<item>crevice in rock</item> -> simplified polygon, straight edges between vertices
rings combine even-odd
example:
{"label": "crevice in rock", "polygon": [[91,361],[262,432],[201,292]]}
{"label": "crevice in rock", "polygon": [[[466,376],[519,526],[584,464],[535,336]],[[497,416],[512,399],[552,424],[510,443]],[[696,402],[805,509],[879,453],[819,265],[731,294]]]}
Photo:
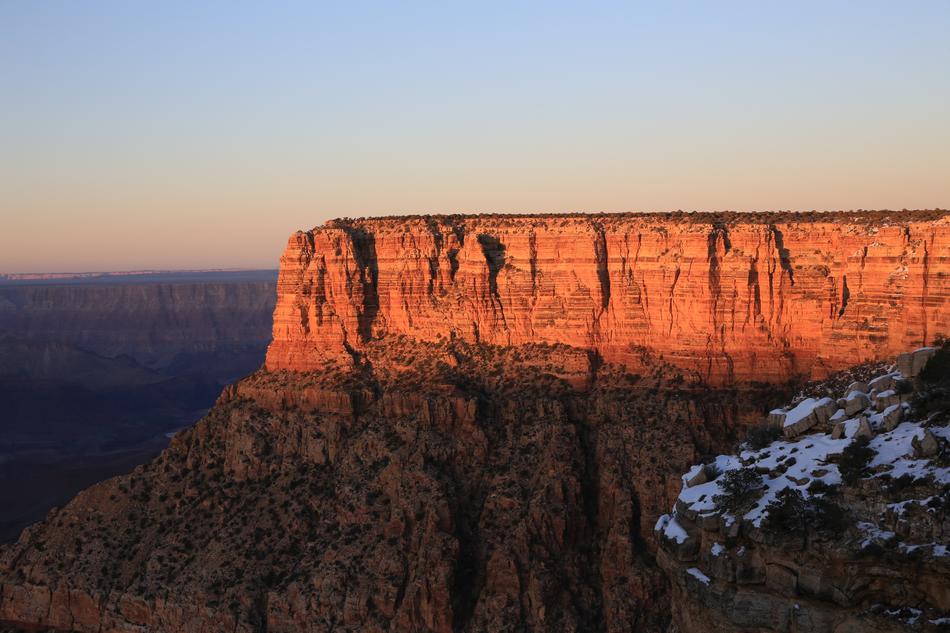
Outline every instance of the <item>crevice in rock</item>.
{"label": "crevice in rock", "polygon": [[[761,313],[761,292],[757,267],[758,261],[756,258],[750,258],[750,265],[747,282],[750,299],[750,303],[753,309],[752,317],[757,320]],[[747,323],[750,321],[747,318]]]}
{"label": "crevice in rock", "polygon": [[505,262],[505,245],[496,237],[486,234],[479,234],[477,238],[485,258],[489,273],[489,291],[494,297],[499,298],[497,283],[497,277]]}
{"label": "crevice in rock", "polygon": [[444,237],[438,224],[434,221],[430,220],[427,225],[429,231],[433,238],[434,247],[434,251],[432,255],[428,257],[429,269],[428,294],[434,294],[435,288],[435,284],[438,278],[439,268],[439,258],[441,254],[444,243]]}
{"label": "crevice in rock", "polygon": [[363,298],[362,306],[358,311],[358,336],[362,342],[368,342],[372,337],[372,331],[379,309],[378,282],[378,263],[375,245],[375,235],[362,228],[350,228],[348,232],[354,248],[354,258],[359,269]]}
{"label": "crevice in rock", "polygon": [[675,289],[681,273],[681,269],[677,268],[675,271],[674,278],[670,288],[669,299],[668,298],[669,306],[669,317],[670,321],[669,326],[669,333],[672,333],[674,325],[674,317],[673,310]]}
{"label": "crevice in rock", "polygon": [[795,284],[794,275],[794,271],[791,264],[789,250],[784,245],[784,237],[782,232],[773,224],[769,226],[769,233],[774,243],[779,256],[779,262],[781,267],[788,275],[793,288]]}
{"label": "crevice in rock", "polygon": [[597,274],[600,285],[601,295],[601,309],[606,310],[609,306],[611,295],[609,270],[608,265],[608,256],[605,233],[603,227],[598,224],[594,224],[596,238],[594,243],[597,266]]}
{"label": "crevice in rock", "polygon": [[535,232],[531,232],[529,236],[529,264],[533,290],[536,290],[538,269],[537,266],[537,259],[538,255],[537,248],[537,236]]}
{"label": "crevice in rock", "polygon": [[728,253],[731,247],[726,228],[720,224],[716,224],[707,237],[707,260],[709,265],[708,282],[711,298],[710,311],[714,331],[718,329],[718,310],[721,293],[721,279],[720,260],[718,249],[720,238],[723,243],[724,252]]}
{"label": "crevice in rock", "polygon": [[844,274],[842,283],[841,306],[838,312],[838,317],[841,318],[844,314],[847,307],[850,296],[850,292],[847,281],[847,276]]}
{"label": "crevice in rock", "polygon": [[458,555],[454,568],[450,589],[452,600],[453,628],[457,631],[465,630],[473,615],[485,582],[486,572],[486,558],[479,528],[482,507],[484,503],[484,494],[480,491],[476,493],[464,490],[465,475],[458,473],[452,473],[457,495],[456,501],[458,505],[454,513],[454,531],[453,535],[458,543]]}

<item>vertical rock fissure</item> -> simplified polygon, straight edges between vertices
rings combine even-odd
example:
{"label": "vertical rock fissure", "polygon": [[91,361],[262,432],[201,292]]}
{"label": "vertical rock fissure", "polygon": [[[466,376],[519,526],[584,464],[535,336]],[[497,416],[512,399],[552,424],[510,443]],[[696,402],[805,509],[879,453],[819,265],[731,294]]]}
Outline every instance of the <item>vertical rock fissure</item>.
{"label": "vertical rock fissure", "polygon": [[791,285],[795,286],[794,273],[790,259],[790,253],[784,244],[784,234],[773,224],[768,227],[779,256],[779,262],[781,267],[788,275]]}
{"label": "vertical rock fissure", "polygon": [[435,284],[439,277],[439,262],[444,243],[444,237],[440,226],[433,221],[430,220],[427,226],[433,238],[433,242],[434,246],[432,254],[428,257],[429,267],[428,294],[435,294]]}
{"label": "vertical rock fissure", "polygon": [[719,243],[722,239],[724,253],[728,253],[731,248],[727,230],[723,224],[716,224],[708,236],[707,241],[707,259],[709,267],[708,282],[711,300],[710,304],[712,324],[714,332],[718,331],[719,317],[719,306],[721,295],[721,265],[719,253]]}
{"label": "vertical rock fissure", "polygon": [[595,254],[597,265],[597,274],[600,286],[601,294],[601,310],[606,311],[609,305],[611,293],[608,263],[608,256],[605,233],[603,227],[596,223],[594,226],[596,236],[595,241]]}
{"label": "vertical rock fissure", "polygon": [[[458,505],[454,510],[454,528],[453,535],[458,543],[458,553],[450,586],[452,605],[453,628],[457,631],[465,630],[473,616],[485,581],[487,563],[479,525],[485,501],[485,495],[482,482],[476,481],[465,490],[466,475],[449,465],[453,484],[458,493],[455,501]],[[487,404],[479,397],[477,419],[482,419],[487,413]]]}
{"label": "vertical rock fissure", "polygon": [[681,273],[681,270],[678,266],[675,271],[674,278],[670,288],[668,303],[669,302],[669,332],[671,335],[674,325],[674,313],[673,309],[674,303],[675,289]]}
{"label": "vertical rock fissure", "polygon": [[498,293],[497,280],[498,275],[504,265],[505,255],[505,247],[497,237],[485,234],[479,234],[477,238],[487,265],[489,273],[488,281],[490,294],[496,298],[500,298]]}
{"label": "vertical rock fissure", "polygon": [[[747,283],[749,292],[749,304],[752,308],[751,320],[758,320],[761,315],[761,294],[759,280],[759,276],[757,268],[758,260],[757,256],[750,258],[750,266]],[[747,317],[746,323],[749,323],[750,319]]]}
{"label": "vertical rock fissure", "polygon": [[[923,338],[920,344],[925,345],[928,343],[929,331],[929,326],[927,316],[927,303],[929,292],[929,273],[930,266],[929,251],[926,239],[922,241],[924,250],[923,261],[921,302],[922,320],[922,328]],[[933,239],[933,233],[930,238]]]}
{"label": "vertical rock fissure", "polygon": [[847,275],[843,275],[842,282],[841,300],[841,304],[840,308],[838,312],[838,318],[841,318],[844,314],[847,307],[850,296],[850,292],[847,281]]}
{"label": "vertical rock fissure", "polygon": [[537,260],[538,256],[537,245],[537,237],[536,233],[532,231],[529,236],[529,262],[532,284],[532,288],[536,293],[537,287],[537,277],[538,271]]}
{"label": "vertical rock fissure", "polygon": [[373,328],[379,309],[378,282],[378,264],[375,245],[375,236],[367,230],[360,228],[352,228],[348,230],[354,249],[354,257],[360,272],[360,280],[362,287],[363,302],[358,312],[358,335],[362,343],[368,342],[372,337]]}
{"label": "vertical rock fissure", "polygon": [[446,253],[450,264],[450,278],[453,283],[455,280],[456,274],[459,268],[460,264],[458,260],[458,251],[464,246],[465,234],[464,226],[457,224],[450,218],[447,222],[458,243],[458,247],[449,249]]}

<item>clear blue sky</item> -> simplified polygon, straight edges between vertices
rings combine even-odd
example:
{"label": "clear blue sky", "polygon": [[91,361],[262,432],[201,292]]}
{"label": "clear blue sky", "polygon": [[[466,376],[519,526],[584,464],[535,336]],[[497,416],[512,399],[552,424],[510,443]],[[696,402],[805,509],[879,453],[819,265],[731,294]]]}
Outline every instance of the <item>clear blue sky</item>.
{"label": "clear blue sky", "polygon": [[288,234],[335,217],[408,212],[723,209],[950,208],[950,2],[657,2],[653,3],[403,2],[41,2],[8,0],[0,4],[0,272],[275,265]]}

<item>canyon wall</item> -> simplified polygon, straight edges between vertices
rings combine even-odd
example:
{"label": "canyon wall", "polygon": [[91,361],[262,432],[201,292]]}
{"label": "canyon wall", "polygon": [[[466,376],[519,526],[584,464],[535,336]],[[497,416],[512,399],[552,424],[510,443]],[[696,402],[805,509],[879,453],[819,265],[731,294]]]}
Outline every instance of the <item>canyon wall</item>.
{"label": "canyon wall", "polygon": [[[192,282],[137,283],[133,280],[111,283],[28,284],[0,285],[0,336],[39,345],[71,345],[104,357],[128,356],[147,367],[161,370],[208,355],[251,355],[255,360],[268,341],[275,296],[273,279],[259,279],[257,274],[245,279],[232,274],[208,281]],[[222,379],[228,383],[253,369],[252,365],[237,374],[223,372]]]}
{"label": "canyon wall", "polygon": [[215,401],[223,386],[260,368],[269,341],[277,271],[202,272],[108,275],[95,278],[16,281],[0,281],[0,542],[14,539],[24,526],[43,517],[51,507],[63,504],[85,486],[149,460],[168,443],[164,433],[194,424]]}
{"label": "canyon wall", "polygon": [[334,221],[291,237],[281,262],[273,335],[266,362],[268,370],[318,370],[329,360],[356,354],[372,339],[400,333],[426,342],[453,338],[490,344],[561,343],[594,351],[601,359],[638,370],[649,352],[701,379],[717,385],[751,380],[779,381],[798,376],[817,378],[855,363],[888,357],[950,334],[950,280],[944,272],[950,255],[950,218],[943,212],[871,212],[824,214],[722,214],[515,216],[443,216]]}

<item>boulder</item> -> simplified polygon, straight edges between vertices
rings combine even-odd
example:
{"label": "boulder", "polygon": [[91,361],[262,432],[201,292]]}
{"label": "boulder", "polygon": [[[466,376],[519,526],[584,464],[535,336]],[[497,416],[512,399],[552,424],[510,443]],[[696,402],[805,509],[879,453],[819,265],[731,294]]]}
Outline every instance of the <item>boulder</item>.
{"label": "boulder", "polygon": [[912,438],[912,445],[914,456],[920,459],[932,457],[936,455],[939,449],[939,445],[936,436],[928,429],[924,429],[921,438],[916,437]]}
{"label": "boulder", "polygon": [[830,417],[837,409],[837,403],[830,398],[823,398],[819,400],[809,398],[800,402],[792,409],[785,413],[782,429],[785,438],[793,438],[807,431],[820,422],[825,424]]}
{"label": "boulder", "polygon": [[896,380],[894,376],[890,374],[885,374],[887,375],[880,376],[868,382],[869,392],[871,391],[879,393],[896,387]]}
{"label": "boulder", "polygon": [[836,401],[830,398],[824,398],[815,406],[814,413],[818,424],[824,425],[828,424],[832,417],[838,412],[839,408]]}
{"label": "boulder", "polygon": [[766,422],[767,425],[773,427],[782,428],[783,426],[786,415],[786,411],[782,409],[773,409],[768,415]]}
{"label": "boulder", "polygon": [[859,422],[858,427],[853,436],[855,439],[864,438],[871,439],[875,435],[868,421],[867,417],[863,416],[858,417]]}
{"label": "boulder", "polygon": [[903,417],[903,407],[899,404],[895,404],[884,410],[881,415],[882,427],[885,431],[890,431],[897,427],[900,423]]}
{"label": "boulder", "polygon": [[851,416],[867,408],[871,405],[871,400],[864,392],[856,391],[850,391],[844,402],[844,411],[847,416]]}
{"label": "boulder", "polygon": [[897,359],[897,369],[904,377],[909,378],[916,377],[935,353],[936,349],[932,347],[924,347],[911,352],[900,354]]}
{"label": "boulder", "polygon": [[683,477],[684,487],[689,488],[706,483],[710,480],[707,466],[702,465],[697,468],[694,467],[692,470]]}
{"label": "boulder", "polygon": [[895,404],[899,404],[902,399],[900,395],[896,393],[893,389],[889,389],[874,396],[873,403],[876,411],[881,412]]}
{"label": "boulder", "polygon": [[850,384],[845,391],[845,393],[849,394],[855,391],[865,393],[869,391],[869,386],[867,382],[855,381]]}

